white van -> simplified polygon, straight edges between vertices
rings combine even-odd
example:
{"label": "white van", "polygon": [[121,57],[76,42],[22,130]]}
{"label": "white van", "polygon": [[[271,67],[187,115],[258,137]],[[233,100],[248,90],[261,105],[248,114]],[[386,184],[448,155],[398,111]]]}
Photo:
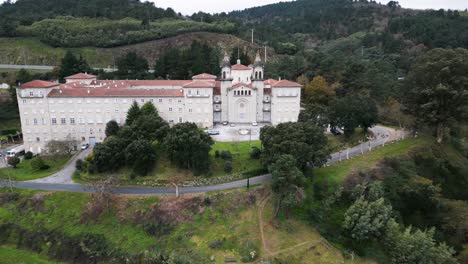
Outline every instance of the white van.
{"label": "white van", "polygon": [[7,150],[6,157],[9,158],[14,157],[18,155],[23,155],[25,153],[25,149],[24,145],[21,145],[19,146],[8,151]]}

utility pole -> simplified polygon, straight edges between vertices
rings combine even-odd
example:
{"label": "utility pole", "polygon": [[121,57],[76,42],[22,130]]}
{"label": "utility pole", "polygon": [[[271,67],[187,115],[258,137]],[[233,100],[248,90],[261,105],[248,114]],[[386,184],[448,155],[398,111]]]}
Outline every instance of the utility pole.
{"label": "utility pole", "polygon": [[264,50],[265,56],[264,61],[266,64],[267,60],[267,47],[265,44]]}
{"label": "utility pole", "polygon": [[251,29],[252,34],[251,35],[251,42],[253,45],[254,41],[254,29]]}

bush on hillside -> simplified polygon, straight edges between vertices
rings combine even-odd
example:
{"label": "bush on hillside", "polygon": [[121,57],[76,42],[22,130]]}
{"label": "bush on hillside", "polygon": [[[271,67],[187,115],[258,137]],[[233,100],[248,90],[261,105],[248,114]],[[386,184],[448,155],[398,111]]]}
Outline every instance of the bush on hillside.
{"label": "bush on hillside", "polygon": [[50,166],[45,163],[43,159],[39,156],[38,156],[31,160],[31,167],[32,169],[37,171],[40,170],[45,170],[50,168]]}
{"label": "bush on hillside", "polygon": [[33,158],[33,153],[30,151],[29,151],[25,153],[24,158],[25,160],[29,160]]}

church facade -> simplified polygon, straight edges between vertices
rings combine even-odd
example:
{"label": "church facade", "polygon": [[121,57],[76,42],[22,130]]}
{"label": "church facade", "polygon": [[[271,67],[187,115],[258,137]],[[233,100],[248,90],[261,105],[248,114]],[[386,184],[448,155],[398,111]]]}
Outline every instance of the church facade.
{"label": "church facade", "polygon": [[186,122],[192,122],[204,128],[223,122],[242,124],[265,123],[274,125],[285,122],[296,122],[300,111],[301,85],[287,80],[264,80],[264,67],[259,55],[257,54],[254,65],[245,66],[239,61],[234,65],[230,65],[228,55],[223,60],[221,67],[221,77],[204,73],[192,77],[192,80],[98,80],[96,76],[82,73],[67,77],[65,84],[37,80],[22,84],[17,89],[17,95],[24,141],[26,149],[35,153],[46,151],[46,145],[51,140],[59,140],[72,139],[78,142],[93,144],[104,140],[106,123],[112,119],[123,125],[129,108],[135,102],[141,105],[147,102],[152,102],[158,110],[162,118],[171,124]]}

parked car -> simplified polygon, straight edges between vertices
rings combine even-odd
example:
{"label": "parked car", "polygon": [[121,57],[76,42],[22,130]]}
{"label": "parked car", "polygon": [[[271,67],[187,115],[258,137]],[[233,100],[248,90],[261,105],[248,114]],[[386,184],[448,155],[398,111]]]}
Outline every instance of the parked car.
{"label": "parked car", "polygon": [[256,122],[252,122],[252,126],[258,126],[258,123]]}
{"label": "parked car", "polygon": [[225,126],[229,124],[228,123],[227,121],[223,121],[225,122],[221,122],[223,123],[221,124]]}
{"label": "parked car", "polygon": [[231,122],[230,127],[235,127],[236,126],[233,122],[232,124]]}
{"label": "parked car", "polygon": [[81,145],[81,150],[85,150],[89,147],[89,143],[85,143]]}
{"label": "parked car", "polygon": [[335,127],[332,127],[330,130],[330,132],[334,135],[342,135],[342,131],[339,129]]}
{"label": "parked car", "polygon": [[209,129],[205,130],[205,133],[209,135],[218,135],[221,133],[217,130],[212,129]]}

